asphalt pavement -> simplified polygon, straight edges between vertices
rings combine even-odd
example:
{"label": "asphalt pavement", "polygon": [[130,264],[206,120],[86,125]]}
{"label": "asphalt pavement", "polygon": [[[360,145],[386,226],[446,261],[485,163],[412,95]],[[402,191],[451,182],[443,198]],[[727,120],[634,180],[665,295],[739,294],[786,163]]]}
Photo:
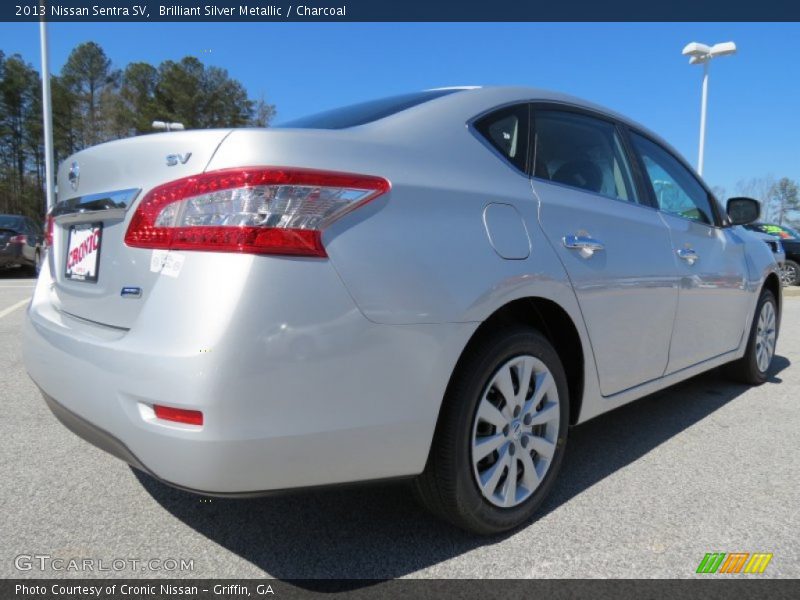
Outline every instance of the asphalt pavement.
{"label": "asphalt pavement", "polygon": [[[0,577],[188,577],[363,578],[652,577],[691,578],[706,552],[766,552],[774,555],[762,577],[800,577],[800,470],[797,465],[800,439],[800,296],[787,297],[772,378],[757,389],[730,382],[716,370],[612,412],[572,429],[562,473],[536,521],[510,534],[489,538],[474,537],[440,522],[418,507],[406,485],[398,484],[309,492],[245,500],[208,499],[169,488],[77,438],[52,417],[21,364],[20,332],[34,281],[13,272],[0,272],[0,538]],[[83,561],[70,570],[72,558]]]}

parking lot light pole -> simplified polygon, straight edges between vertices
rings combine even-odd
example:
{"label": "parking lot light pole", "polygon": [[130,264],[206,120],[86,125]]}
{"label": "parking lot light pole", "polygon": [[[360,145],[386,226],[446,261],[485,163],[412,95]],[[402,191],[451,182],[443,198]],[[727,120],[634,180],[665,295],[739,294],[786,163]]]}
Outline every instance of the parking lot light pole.
{"label": "parking lot light pole", "polygon": [[734,42],[730,41],[717,44],[710,46],[696,42],[691,42],[684,47],[682,54],[690,57],[689,64],[703,64],[703,70],[700,129],[697,173],[702,176],[703,170],[706,121],[709,68],[710,60],[716,57],[734,54],[736,51],[736,46]]}
{"label": "parking lot light pole", "polygon": [[48,36],[46,22],[43,17],[40,23],[40,41],[41,63],[42,92],[43,124],[45,159],[46,208],[48,213],[54,207],[53,165],[54,159],[53,142],[52,109],[50,82]]}

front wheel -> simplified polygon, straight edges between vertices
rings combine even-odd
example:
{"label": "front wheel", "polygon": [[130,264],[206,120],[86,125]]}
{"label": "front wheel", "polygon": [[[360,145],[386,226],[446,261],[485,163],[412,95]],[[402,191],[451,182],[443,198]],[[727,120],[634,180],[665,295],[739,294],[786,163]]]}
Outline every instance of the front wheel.
{"label": "front wheel", "polygon": [[508,327],[490,334],[469,349],[454,375],[444,401],[428,463],[416,483],[415,488],[424,505],[443,518],[460,527],[476,533],[489,534],[506,531],[526,521],[532,516],[552,487],[564,455],[569,419],[569,402],[566,377],[557,353],[547,339],[535,330],[523,327]]}
{"label": "front wheel", "polygon": [[800,284],[800,264],[791,260],[787,260],[780,266],[780,275],[782,286],[791,286]]}
{"label": "front wheel", "polygon": [[745,383],[753,385],[759,385],[765,382],[774,356],[778,332],[778,316],[777,303],[773,294],[770,290],[764,289],[761,293],[755,312],[745,355],[740,359],[730,364],[729,372],[733,378]]}

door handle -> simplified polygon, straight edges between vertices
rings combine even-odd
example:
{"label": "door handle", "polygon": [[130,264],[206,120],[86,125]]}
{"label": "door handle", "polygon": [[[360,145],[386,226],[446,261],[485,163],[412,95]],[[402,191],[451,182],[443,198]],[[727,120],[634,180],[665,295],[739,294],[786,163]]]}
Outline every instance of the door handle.
{"label": "door handle", "polygon": [[582,257],[587,258],[593,256],[594,252],[605,250],[604,244],[600,241],[593,238],[587,235],[568,235],[562,238],[563,245],[569,249],[575,249],[579,250]]}
{"label": "door handle", "polygon": [[686,261],[689,265],[693,265],[699,258],[699,256],[695,250],[691,248],[681,248],[677,250],[677,255],[682,259]]}

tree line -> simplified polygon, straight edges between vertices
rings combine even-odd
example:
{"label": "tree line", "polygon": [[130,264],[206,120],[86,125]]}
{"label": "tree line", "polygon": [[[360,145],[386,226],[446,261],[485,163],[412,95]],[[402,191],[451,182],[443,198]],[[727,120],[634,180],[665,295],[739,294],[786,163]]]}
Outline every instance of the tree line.
{"label": "tree line", "polygon": [[[225,69],[205,65],[197,58],[188,56],[178,61],[167,60],[155,66],[145,62],[130,63],[122,69],[116,69],[102,48],[93,41],[74,47],[60,73],[51,76],[55,165],[76,151],[102,142],[151,132],[153,120],[180,122],[187,128],[268,126],[275,115],[275,107],[262,98],[252,99],[240,82],[230,77]],[[41,93],[41,81],[38,71],[18,54],[7,56],[0,49],[0,213],[18,213],[38,218],[43,215],[45,205],[44,184],[44,156]],[[797,182],[785,177],[777,179],[770,175],[737,182],[734,194],[752,197],[762,202],[762,220],[780,223],[800,223],[800,200]],[[713,192],[723,201],[727,197],[725,189],[717,187]]]}
{"label": "tree line", "polygon": [[[204,65],[198,58],[188,56],[178,61],[167,60],[155,66],[145,62],[133,62],[118,70],[98,43],[86,42],[74,48],[59,73],[51,75],[51,86],[55,164],[83,148],[107,141],[152,132],[153,120],[184,123],[186,129],[247,126],[268,127],[275,114],[275,107],[261,98],[251,99],[243,85],[222,68]],[[38,71],[19,54],[7,55],[0,49],[0,213],[18,213],[41,219],[45,209],[44,140],[42,118],[41,80]]]}

